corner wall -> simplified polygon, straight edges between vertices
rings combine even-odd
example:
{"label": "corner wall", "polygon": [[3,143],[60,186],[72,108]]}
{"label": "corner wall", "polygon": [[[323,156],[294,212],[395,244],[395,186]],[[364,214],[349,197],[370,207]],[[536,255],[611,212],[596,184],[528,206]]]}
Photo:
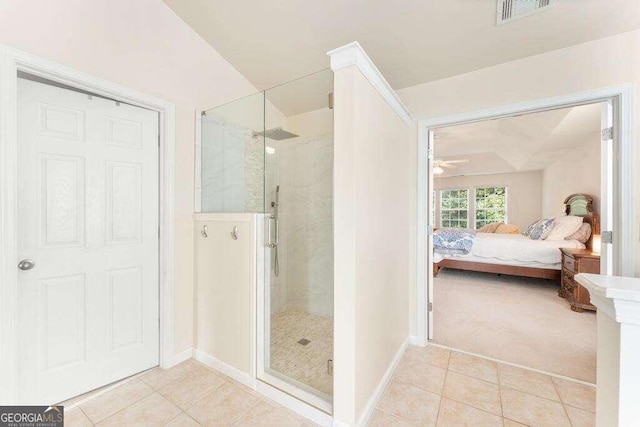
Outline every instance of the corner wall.
{"label": "corner wall", "polygon": [[410,159],[412,131],[358,67],[353,65],[335,71],[334,225],[335,229],[335,310],[334,415],[337,420],[350,425],[356,425],[365,421],[382,390],[399,353],[403,351],[409,336],[407,313],[408,309],[410,240],[409,229],[411,189]]}

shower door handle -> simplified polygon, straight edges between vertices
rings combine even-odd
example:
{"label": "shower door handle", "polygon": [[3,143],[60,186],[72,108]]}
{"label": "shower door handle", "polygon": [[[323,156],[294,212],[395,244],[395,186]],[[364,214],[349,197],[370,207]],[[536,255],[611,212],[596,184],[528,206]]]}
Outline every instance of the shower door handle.
{"label": "shower door handle", "polygon": [[[278,246],[279,235],[278,228],[278,222],[277,224],[278,218],[273,215],[269,215],[266,219],[266,246],[270,248],[274,248]],[[276,241],[272,241],[271,237],[275,234],[275,240]],[[272,223],[275,227],[275,233],[272,230]]]}

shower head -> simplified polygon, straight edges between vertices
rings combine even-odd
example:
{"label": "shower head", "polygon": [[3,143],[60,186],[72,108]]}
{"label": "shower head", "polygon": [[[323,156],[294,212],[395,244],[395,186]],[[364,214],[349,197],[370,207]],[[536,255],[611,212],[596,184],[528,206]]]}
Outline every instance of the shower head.
{"label": "shower head", "polygon": [[254,132],[253,135],[254,137],[263,136],[270,139],[278,141],[297,137],[300,136],[284,130],[280,127],[276,128],[270,129],[264,131],[258,132]]}

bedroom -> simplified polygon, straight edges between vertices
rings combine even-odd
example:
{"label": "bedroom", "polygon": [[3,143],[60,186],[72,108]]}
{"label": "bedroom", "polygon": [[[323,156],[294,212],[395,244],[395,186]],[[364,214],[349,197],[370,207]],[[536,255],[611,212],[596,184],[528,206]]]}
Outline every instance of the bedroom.
{"label": "bedroom", "polygon": [[[434,326],[433,343],[554,374],[594,383],[596,372],[596,318],[587,293],[572,281],[573,270],[599,269],[600,260],[601,166],[601,117],[607,103],[597,103],[435,129],[434,135],[433,191],[434,223]],[[447,232],[450,227],[467,229],[470,233]]]}

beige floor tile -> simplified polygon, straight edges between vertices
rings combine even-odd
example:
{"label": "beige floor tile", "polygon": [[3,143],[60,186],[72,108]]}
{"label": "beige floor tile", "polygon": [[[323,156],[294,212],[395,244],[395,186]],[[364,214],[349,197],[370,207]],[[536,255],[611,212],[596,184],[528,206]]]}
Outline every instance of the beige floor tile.
{"label": "beige floor tile", "polygon": [[228,383],[218,388],[190,407],[186,412],[192,417],[202,424],[210,423],[215,424],[230,423],[236,420],[249,411],[259,400],[257,397],[242,390],[235,385]]}
{"label": "beige floor tile", "polygon": [[436,394],[420,389],[399,381],[393,380],[378,404],[378,409],[382,410],[392,415],[398,416],[421,425],[429,425],[434,426],[436,421],[441,398]]}
{"label": "beige floor tile", "polygon": [[595,427],[596,423],[596,414],[592,412],[577,408],[565,405],[565,409],[573,426],[578,427]]}
{"label": "beige floor tile", "polygon": [[550,376],[529,370],[502,364],[498,364],[500,384],[505,387],[521,391],[530,394],[556,401],[560,401],[558,394]]}
{"label": "beige floor tile", "polygon": [[453,371],[494,383],[498,383],[497,365],[495,362],[485,359],[453,351],[449,361],[449,370]]}
{"label": "beige floor tile", "polygon": [[527,427],[526,425],[519,423],[515,421],[504,418],[504,427]]}
{"label": "beige floor tile", "polygon": [[488,412],[498,415],[502,415],[499,390],[498,385],[493,383],[450,371],[448,371],[444,389],[443,396]]}
{"label": "beige floor tile", "polygon": [[438,427],[501,427],[503,426],[503,422],[502,417],[482,411],[473,407],[445,398],[443,398],[441,404],[437,424]]}
{"label": "beige floor tile", "polygon": [[167,427],[196,427],[201,425],[185,413],[181,413],[176,417],[164,425]]}
{"label": "beige floor tile", "polygon": [[293,412],[279,405],[262,400],[232,425],[237,426],[262,426],[285,427],[297,427],[303,423],[303,419]]}
{"label": "beige floor tile", "polygon": [[396,369],[394,376],[397,380],[410,384],[418,388],[438,394],[442,394],[446,374],[446,370],[429,364],[425,362],[418,357],[406,355],[401,361]]}
{"label": "beige floor tile", "polygon": [[139,379],[135,379],[122,384],[114,389],[96,397],[79,406],[93,423],[97,423],[153,393],[153,389]]}
{"label": "beige floor tile", "polygon": [[197,374],[188,375],[183,378],[159,388],[158,391],[176,405],[184,410],[188,408],[218,388],[228,383],[222,376],[216,373],[210,371]]}
{"label": "beige floor tile", "polygon": [[451,352],[450,350],[431,345],[424,346],[426,347],[410,346],[406,350],[404,357],[415,358],[423,362],[443,369],[447,369]]}
{"label": "beige floor tile", "polygon": [[502,388],[501,392],[504,417],[531,426],[551,426],[558,427],[571,425],[563,407],[560,403],[524,393],[519,391],[506,388]]}
{"label": "beige floor tile", "polygon": [[409,427],[416,426],[417,424],[393,415],[387,413],[381,410],[376,409],[373,414],[367,425],[369,427]]}
{"label": "beige floor tile", "polygon": [[153,393],[147,397],[131,406],[130,406],[99,423],[99,426],[125,426],[129,427],[140,426],[152,426],[163,425],[177,416],[181,411],[167,399],[158,393]]}
{"label": "beige floor tile", "polygon": [[89,419],[82,411],[80,408],[75,408],[68,411],[65,410],[64,415],[64,425],[67,427],[86,427],[94,425]]}
{"label": "beige floor tile", "polygon": [[553,382],[554,382],[561,399],[564,404],[578,408],[594,412],[596,407],[596,388],[571,381],[557,378],[553,378]]}
{"label": "beige floor tile", "polygon": [[140,378],[146,383],[152,387],[158,389],[170,383],[174,382],[187,376],[199,373],[211,372],[212,370],[198,363],[192,358],[169,369],[156,368],[141,376]]}

